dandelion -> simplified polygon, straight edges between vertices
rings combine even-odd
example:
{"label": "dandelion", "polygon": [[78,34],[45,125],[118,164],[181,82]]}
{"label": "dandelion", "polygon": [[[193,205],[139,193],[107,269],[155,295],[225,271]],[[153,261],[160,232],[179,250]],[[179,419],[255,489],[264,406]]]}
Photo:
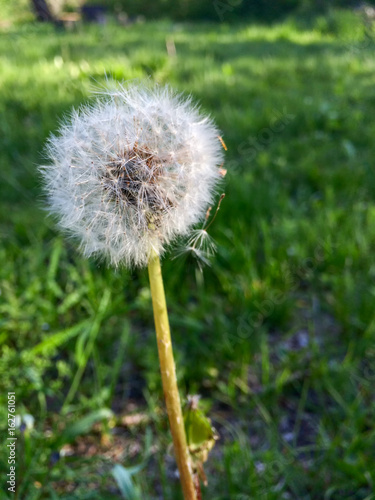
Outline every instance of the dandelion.
{"label": "dandelion", "polygon": [[[142,267],[148,265],[162,380],[178,468],[185,499],[195,499],[196,497],[179,396],[159,257],[178,236],[187,235],[195,224],[203,219],[216,193],[219,181],[222,177],[223,141],[211,119],[203,115],[191,101],[165,86],[138,83],[107,88],[93,105],[80,107],[62,125],[57,136],[52,135],[47,144],[49,165],[41,167],[50,212],[56,215],[60,226],[78,240],[84,255],[103,258],[116,267],[121,265]],[[205,228],[191,232],[188,245],[206,256],[213,254],[214,246]]]}
{"label": "dandelion", "polygon": [[167,246],[178,236],[187,234],[193,225],[202,219],[215,194],[215,188],[221,176],[218,167],[222,162],[222,148],[218,139],[218,131],[209,118],[200,114],[189,98],[184,98],[167,87],[135,84],[127,87],[121,86],[107,92],[92,106],[86,106],[72,113],[70,120],[61,127],[59,135],[50,137],[47,149],[51,164],[42,168],[51,212],[58,216],[60,226],[79,239],[82,252],[87,256],[95,255],[107,259],[112,265],[146,266],[152,254],[162,255]]}

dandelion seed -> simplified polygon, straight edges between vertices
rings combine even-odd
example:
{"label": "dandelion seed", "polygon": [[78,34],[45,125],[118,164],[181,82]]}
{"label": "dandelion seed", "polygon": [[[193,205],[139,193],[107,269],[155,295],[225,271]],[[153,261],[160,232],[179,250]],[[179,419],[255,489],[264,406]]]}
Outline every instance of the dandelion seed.
{"label": "dandelion seed", "polygon": [[191,232],[189,242],[188,240],[188,245],[193,246],[191,247],[197,248],[205,252],[209,256],[213,255],[216,251],[216,245],[214,241],[210,235],[209,235],[205,229],[196,229]]}
{"label": "dandelion seed", "polygon": [[211,264],[210,258],[213,256],[198,248],[187,244],[177,248],[174,254],[173,259],[189,256],[193,258],[196,262],[200,271],[202,271],[204,266],[210,266]]}
{"label": "dandelion seed", "polygon": [[196,259],[199,269],[202,271],[204,265],[211,265],[210,259],[216,252],[216,245],[212,237],[208,234],[207,230],[211,225],[215,219],[221,205],[221,203],[225,196],[224,192],[220,197],[220,198],[213,217],[208,224],[211,215],[212,207],[208,207],[204,220],[203,228],[192,230],[186,244],[178,247],[173,258],[174,259],[189,254]]}
{"label": "dandelion seed", "polygon": [[222,175],[220,169],[223,158],[221,147],[222,140],[215,126],[209,118],[201,114],[189,98],[185,98],[166,87],[156,85],[130,84],[108,89],[93,104],[72,112],[70,119],[61,126],[59,135],[50,137],[47,148],[50,165],[41,167],[51,212],[58,216],[60,226],[79,239],[82,251],[86,256],[95,255],[106,258],[112,265],[146,266],[153,250],[160,256],[176,237],[188,234],[191,227],[204,218],[207,208],[212,202]]}
{"label": "dandelion seed", "polygon": [[212,238],[205,229],[197,229],[192,231],[186,244],[181,246],[176,249],[173,259],[189,255],[195,259],[200,271],[202,271],[204,266],[210,266],[211,262],[210,260],[216,251],[216,244]]}

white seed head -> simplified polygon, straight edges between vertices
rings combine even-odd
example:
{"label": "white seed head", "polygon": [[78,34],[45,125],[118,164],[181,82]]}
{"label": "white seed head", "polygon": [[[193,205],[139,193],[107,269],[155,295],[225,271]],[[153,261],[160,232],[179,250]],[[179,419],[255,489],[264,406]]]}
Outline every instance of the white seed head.
{"label": "white seed head", "polygon": [[67,122],[61,126],[59,135],[50,137],[47,148],[50,165],[41,167],[51,212],[58,215],[60,226],[79,238],[84,254],[104,257],[116,266],[120,264],[140,266],[146,265],[153,251],[160,255],[177,236],[187,234],[194,224],[204,218],[208,205],[212,203],[216,188],[221,178],[219,167],[223,160],[222,147],[218,138],[219,132],[209,118],[201,115],[190,99],[177,94],[167,86],[132,84],[106,90],[94,105],[83,107],[73,112]]}

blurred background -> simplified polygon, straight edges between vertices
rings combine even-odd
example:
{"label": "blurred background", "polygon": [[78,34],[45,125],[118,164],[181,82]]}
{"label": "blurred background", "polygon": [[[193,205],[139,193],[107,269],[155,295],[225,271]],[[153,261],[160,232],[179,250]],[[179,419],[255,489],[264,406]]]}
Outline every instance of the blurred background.
{"label": "blurred background", "polygon": [[[79,255],[75,242],[63,237],[45,211],[37,165],[44,163],[43,143],[71,107],[92,101],[94,91],[110,78],[120,80],[150,78],[192,95],[216,121],[227,145],[225,198],[210,231],[219,247],[212,264],[202,270],[191,257],[172,260],[173,251],[162,261],[181,393],[201,395],[200,407],[208,414],[220,436],[204,469],[210,482],[203,489],[203,499],[228,500],[371,500],[375,499],[375,266],[373,257],[375,246],[375,75],[374,42],[375,2],[292,0],[120,0],[91,2],[55,0],[0,0],[0,359],[1,499],[181,499],[162,395],[147,271],[112,270]],[[16,392],[17,424],[17,494],[7,496],[7,391]]]}

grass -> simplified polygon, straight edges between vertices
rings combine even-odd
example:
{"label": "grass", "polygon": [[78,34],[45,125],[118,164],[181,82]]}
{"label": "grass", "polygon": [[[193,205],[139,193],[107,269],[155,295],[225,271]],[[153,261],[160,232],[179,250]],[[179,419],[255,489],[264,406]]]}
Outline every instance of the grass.
{"label": "grass", "polygon": [[[125,28],[114,25],[84,26],[76,32],[55,31],[51,26],[28,24],[6,25],[0,35],[0,232],[1,236],[0,297],[0,426],[6,431],[6,393],[15,389],[17,412],[34,416],[34,428],[20,432],[17,447],[18,499],[120,499],[120,490],[111,472],[116,462],[125,466],[122,487],[129,480],[133,485],[133,498],[181,498],[169,447],[170,439],[164,410],[147,275],[146,271],[114,271],[78,255],[75,243],[61,236],[44,212],[37,167],[45,139],[68,109],[92,98],[90,90],[104,82],[107,74],[118,80],[149,77],[193,94],[218,122],[228,147],[226,196],[211,232],[220,248],[212,266],[200,273],[194,262],[164,259],[163,268],[182,395],[197,393],[221,436],[207,463],[208,487],[204,489],[204,499],[370,500],[375,498],[375,410],[374,397],[375,353],[374,265],[375,231],[375,177],[372,164],[375,156],[375,65],[372,42],[359,32],[351,39],[343,31],[332,29],[332,19],[320,18],[314,23],[292,19],[272,26],[148,23]],[[176,58],[167,56],[166,38],[175,40]],[[0,452],[1,470],[8,470],[5,440]],[[5,474],[1,474],[2,498],[6,498]]]}

